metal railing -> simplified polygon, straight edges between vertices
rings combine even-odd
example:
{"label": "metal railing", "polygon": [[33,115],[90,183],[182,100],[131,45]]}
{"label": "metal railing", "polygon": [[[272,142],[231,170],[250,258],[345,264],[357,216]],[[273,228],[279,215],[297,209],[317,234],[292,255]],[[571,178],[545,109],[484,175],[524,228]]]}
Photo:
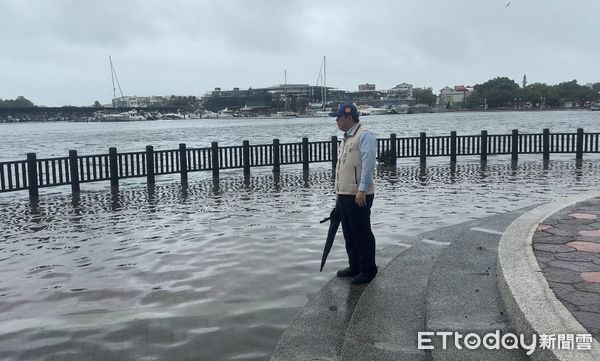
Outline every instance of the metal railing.
{"label": "metal railing", "polygon": [[[280,165],[301,164],[306,172],[310,163],[331,162],[334,169],[337,162],[339,140],[335,136],[329,141],[309,142],[308,137],[297,143],[281,143],[275,138],[272,144],[251,145],[245,140],[241,146],[219,146],[216,141],[208,148],[187,148],[185,144],[180,144],[179,149],[155,151],[151,145],[143,152],[118,153],[116,148],[110,148],[108,154],[80,155],[72,149],[67,157],[37,159],[36,153],[27,153],[27,160],[0,162],[0,192],[28,190],[31,200],[39,197],[39,188],[70,185],[74,194],[80,192],[80,183],[110,181],[112,187],[118,187],[120,179],[146,177],[149,184],[154,184],[156,175],[180,174],[182,183],[187,186],[188,172],[213,170],[213,177],[219,178],[219,170],[241,168],[247,175],[252,167],[272,166],[274,172],[280,172]],[[453,132],[448,136],[428,136],[421,132],[419,137],[398,138],[392,133],[389,138],[377,139],[377,159],[395,166],[397,158],[419,158],[421,164],[426,164],[427,157],[449,157],[451,162],[455,162],[458,156],[480,156],[481,162],[486,162],[489,155],[511,154],[511,161],[518,161],[519,154],[543,154],[543,159],[548,161],[551,153],[574,153],[577,160],[581,160],[584,153],[600,153],[600,133],[585,133],[579,128],[576,133],[552,133],[546,128],[540,134],[520,134],[517,129],[510,134],[489,135],[484,129],[481,134],[460,136]]]}

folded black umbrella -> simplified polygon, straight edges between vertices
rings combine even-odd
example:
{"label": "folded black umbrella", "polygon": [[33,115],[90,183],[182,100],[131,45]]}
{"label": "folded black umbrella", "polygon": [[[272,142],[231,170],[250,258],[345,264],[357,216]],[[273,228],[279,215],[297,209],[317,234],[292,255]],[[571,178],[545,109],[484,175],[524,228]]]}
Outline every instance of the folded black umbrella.
{"label": "folded black umbrella", "polygon": [[336,234],[339,227],[341,221],[336,207],[331,211],[330,216],[320,221],[320,223],[325,223],[328,219],[330,222],[329,228],[321,261],[320,272],[322,271],[328,255],[332,247],[334,240]]}

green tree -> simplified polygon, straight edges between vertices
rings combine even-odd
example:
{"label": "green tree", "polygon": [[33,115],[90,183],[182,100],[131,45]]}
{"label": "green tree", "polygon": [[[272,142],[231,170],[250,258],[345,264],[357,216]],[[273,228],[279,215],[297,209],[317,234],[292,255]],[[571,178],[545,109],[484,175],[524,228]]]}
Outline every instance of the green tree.
{"label": "green tree", "polygon": [[97,100],[96,100],[93,105],[93,107],[102,107],[101,103]]}
{"label": "green tree", "polygon": [[600,94],[592,89],[588,87],[577,84],[577,80],[571,80],[573,81],[565,82],[561,83],[555,86],[557,92],[562,102],[568,101],[571,102],[576,103],[582,106],[589,102],[594,102],[600,99]]}
{"label": "green tree", "polygon": [[5,100],[0,99],[0,107],[35,107],[35,105],[29,100],[22,96],[18,96],[16,99],[12,100],[7,99]]}
{"label": "green tree", "polygon": [[467,108],[472,109],[476,109],[483,108],[484,106],[484,100],[485,98],[478,92],[474,90],[466,97],[465,106]]}
{"label": "green tree", "polygon": [[538,104],[542,101],[544,102],[545,106],[554,107],[560,106],[560,98],[556,89],[554,86],[550,86],[544,83],[534,83],[518,90],[515,96],[517,99],[517,105],[521,107],[522,106],[527,103],[534,104]]}
{"label": "green tree", "polygon": [[592,86],[592,89],[597,92],[600,92],[600,82],[596,82],[598,83],[594,83]]}
{"label": "green tree", "polygon": [[415,100],[415,104],[424,104],[430,106],[434,106],[437,100],[437,96],[433,94],[432,88],[414,88],[413,91],[413,97]]}
{"label": "green tree", "polygon": [[487,102],[488,107],[492,108],[509,107],[514,107],[514,99],[515,99],[520,86],[513,80],[506,77],[497,77],[482,84],[478,84],[474,86],[474,92],[469,97],[467,101],[468,105],[471,103],[471,107]]}

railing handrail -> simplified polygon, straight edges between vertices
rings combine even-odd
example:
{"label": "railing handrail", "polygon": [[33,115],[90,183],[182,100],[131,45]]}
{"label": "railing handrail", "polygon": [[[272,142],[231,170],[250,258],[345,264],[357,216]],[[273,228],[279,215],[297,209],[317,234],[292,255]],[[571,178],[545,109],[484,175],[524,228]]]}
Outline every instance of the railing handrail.
{"label": "railing handrail", "polygon": [[[281,143],[277,138],[268,144],[251,144],[247,140],[241,145],[220,146],[214,141],[210,147],[188,148],[184,143],[177,149],[154,150],[153,146],[148,146],[145,151],[118,153],[115,147],[110,148],[108,154],[77,155],[77,151],[70,151],[68,156],[37,159],[35,153],[28,153],[27,159],[0,162],[0,193],[29,189],[30,198],[37,198],[37,188],[71,184],[73,193],[79,192],[79,183],[111,180],[111,187],[118,187],[119,179],[146,177],[149,184],[153,184],[156,175],[181,173],[181,182],[187,186],[187,173],[192,172],[212,170],[215,178],[219,176],[219,169],[243,169],[245,175],[249,174],[251,167],[272,166],[275,173],[279,172],[281,164],[301,164],[306,172],[310,163],[331,162],[334,169],[337,162],[337,151],[340,141],[334,136],[328,141],[309,141],[307,137],[298,142]],[[459,135],[454,131],[447,135],[427,136],[425,132],[417,136],[398,138],[393,132],[389,138],[377,138],[377,159],[395,166],[397,158],[420,158],[420,163],[424,165],[428,157],[450,157],[450,162],[456,162],[457,156],[479,155],[482,162],[486,162],[489,155],[511,154],[511,161],[518,161],[518,154],[543,154],[544,161],[549,161],[549,153],[576,153],[576,160],[581,160],[584,153],[600,153],[600,132],[584,133],[580,127],[576,133],[561,132],[553,133],[546,129],[541,133],[520,133],[515,129],[509,134],[488,134],[486,130],[474,135]]]}

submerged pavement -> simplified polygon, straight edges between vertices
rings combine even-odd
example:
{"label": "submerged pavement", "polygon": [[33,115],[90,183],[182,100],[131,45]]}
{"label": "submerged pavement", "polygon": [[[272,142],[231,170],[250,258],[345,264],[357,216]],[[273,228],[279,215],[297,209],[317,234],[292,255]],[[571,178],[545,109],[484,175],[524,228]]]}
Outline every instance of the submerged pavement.
{"label": "submerged pavement", "polygon": [[[378,276],[369,286],[360,288],[336,278],[314,295],[285,332],[270,360],[479,360],[600,360],[600,199],[600,194],[588,194],[443,228],[408,239],[398,240],[395,257],[390,258],[388,249],[383,253]],[[483,337],[496,332],[501,336],[512,334],[525,337],[523,342],[498,349],[474,348],[455,346],[457,334]],[[428,332],[427,349],[419,342],[419,332]],[[437,332],[448,333],[446,348],[438,336]]]}

